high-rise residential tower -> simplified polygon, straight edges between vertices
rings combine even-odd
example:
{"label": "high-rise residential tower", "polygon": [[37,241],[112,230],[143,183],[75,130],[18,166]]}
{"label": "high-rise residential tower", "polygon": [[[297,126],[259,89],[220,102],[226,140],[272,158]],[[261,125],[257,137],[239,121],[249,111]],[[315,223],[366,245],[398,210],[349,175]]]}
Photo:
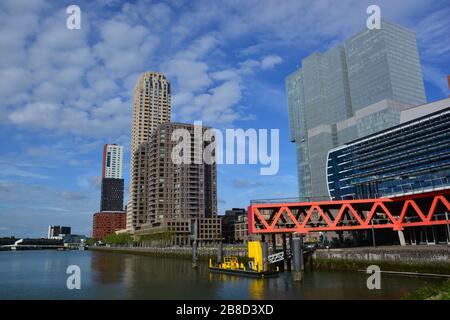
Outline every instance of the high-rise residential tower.
{"label": "high-rise residential tower", "polygon": [[103,152],[102,173],[102,178],[123,179],[123,147],[115,144],[105,144]]}
{"label": "high-rise residential tower", "polygon": [[415,106],[425,103],[424,86],[415,36],[414,32],[383,20],[379,31],[365,29],[349,39],[342,45],[338,45],[324,53],[314,53],[302,60],[301,68],[286,78],[290,132],[290,140],[296,144],[298,173],[299,197],[316,198],[328,197],[326,170],[327,153],[331,149],[345,142],[398,124],[400,111]]}
{"label": "high-rise residential tower", "polygon": [[132,231],[138,229],[142,224],[146,222],[147,216],[146,200],[147,194],[147,171],[145,167],[147,164],[146,158],[147,154],[147,149],[146,144],[154,130],[161,124],[170,121],[171,108],[170,83],[163,74],[155,72],[144,72],[139,78],[135,86],[132,122],[131,154],[130,169],[130,186],[127,210],[127,230]]}
{"label": "high-rise residential tower", "polygon": [[122,211],[123,209],[124,183],[122,167],[123,169],[123,146],[119,146],[115,144],[105,144],[103,152],[102,181],[101,182],[101,198],[100,211]]}
{"label": "high-rise residential tower", "polygon": [[[181,123],[166,123],[159,126],[152,134],[149,143],[145,144],[147,158],[146,171],[141,173],[148,175],[147,195],[146,200],[147,220],[135,234],[142,235],[168,233],[172,235],[172,244],[181,245],[189,245],[193,235],[202,244],[214,243],[221,240],[220,235],[221,225],[217,213],[217,203],[216,166],[215,161],[203,161],[202,156],[205,149],[210,143],[200,141],[194,142],[198,136],[203,137],[207,127]],[[184,135],[182,142],[188,141],[186,148],[181,151],[187,162],[179,164],[173,161],[172,154],[180,142],[171,139],[181,131]],[[195,157],[200,157],[197,162]]]}

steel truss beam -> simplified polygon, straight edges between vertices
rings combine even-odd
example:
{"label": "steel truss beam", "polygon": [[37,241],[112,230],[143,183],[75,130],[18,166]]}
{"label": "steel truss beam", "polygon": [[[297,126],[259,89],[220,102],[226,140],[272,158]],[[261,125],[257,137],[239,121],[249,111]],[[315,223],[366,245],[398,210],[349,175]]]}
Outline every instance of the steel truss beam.
{"label": "steel truss beam", "polygon": [[248,226],[250,234],[281,233],[300,233],[305,234],[310,232],[331,231],[346,231],[372,229],[391,229],[395,231],[402,230],[406,227],[444,225],[450,223],[446,218],[446,212],[450,214],[450,189],[440,191],[393,198],[387,198],[356,200],[348,200],[303,202],[251,204],[248,208]]}

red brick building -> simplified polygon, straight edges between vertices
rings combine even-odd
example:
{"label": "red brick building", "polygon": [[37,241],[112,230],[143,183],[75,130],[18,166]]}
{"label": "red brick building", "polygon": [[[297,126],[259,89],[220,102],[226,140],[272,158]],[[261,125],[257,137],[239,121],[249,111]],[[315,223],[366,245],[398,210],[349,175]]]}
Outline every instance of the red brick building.
{"label": "red brick building", "polygon": [[102,240],[107,235],[113,233],[118,230],[126,228],[126,211],[104,211],[102,212],[98,212],[94,214],[93,221],[93,238],[97,240]]}

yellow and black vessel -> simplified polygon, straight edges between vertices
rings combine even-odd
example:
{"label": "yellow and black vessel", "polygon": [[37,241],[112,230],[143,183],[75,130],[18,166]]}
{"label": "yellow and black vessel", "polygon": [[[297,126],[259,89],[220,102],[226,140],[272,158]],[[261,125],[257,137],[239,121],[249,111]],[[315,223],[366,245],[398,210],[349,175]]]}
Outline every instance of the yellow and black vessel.
{"label": "yellow and black vessel", "polygon": [[238,258],[232,256],[224,257],[222,262],[214,265],[211,258],[209,261],[209,266],[210,272],[214,273],[218,273],[257,278],[261,278],[274,277],[278,276],[279,271],[277,267],[275,270],[264,270],[263,258],[261,244],[259,241],[248,241],[248,257],[250,261],[247,266],[242,262],[239,262]]}

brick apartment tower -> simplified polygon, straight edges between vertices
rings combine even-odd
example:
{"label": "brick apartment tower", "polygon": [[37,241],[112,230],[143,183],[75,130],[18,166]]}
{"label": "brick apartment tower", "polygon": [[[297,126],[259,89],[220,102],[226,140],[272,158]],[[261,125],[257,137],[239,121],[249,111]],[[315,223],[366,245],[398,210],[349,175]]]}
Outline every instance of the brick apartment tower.
{"label": "brick apartment tower", "polygon": [[151,135],[160,124],[170,121],[171,106],[170,87],[170,83],[163,74],[155,72],[143,72],[135,85],[132,124],[131,151],[130,172],[130,185],[127,210],[126,229],[132,232],[139,229],[141,225],[145,223],[147,219],[147,178],[147,163],[146,158],[147,148],[146,144],[149,140]]}
{"label": "brick apartment tower", "polygon": [[[189,124],[177,123],[165,123],[156,129],[151,136],[149,143],[145,144],[147,159],[147,174],[148,178],[147,197],[145,206],[148,214],[146,223],[141,225],[140,230],[136,231],[137,235],[157,234],[163,232],[170,232],[173,236],[173,244],[180,245],[189,245],[193,234],[200,245],[215,243],[221,241],[221,223],[217,215],[217,204],[216,165],[214,161],[206,163],[202,158],[204,148],[208,146],[211,142],[203,142],[202,136],[208,128]],[[187,156],[191,161],[186,164],[175,164],[172,159],[173,148],[181,141],[172,142],[172,132],[180,129],[187,133],[190,142]],[[199,144],[194,143],[195,137],[200,137]],[[196,156],[199,161],[194,162]]]}

